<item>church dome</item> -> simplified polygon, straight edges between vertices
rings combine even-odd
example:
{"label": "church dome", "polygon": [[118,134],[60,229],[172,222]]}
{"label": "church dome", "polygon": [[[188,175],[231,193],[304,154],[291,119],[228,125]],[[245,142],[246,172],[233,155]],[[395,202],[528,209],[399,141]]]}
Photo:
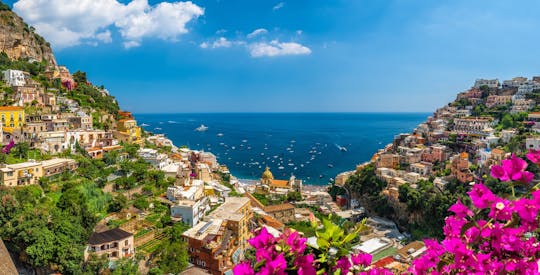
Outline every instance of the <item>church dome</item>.
{"label": "church dome", "polygon": [[273,175],[270,170],[269,167],[266,167],[265,171],[263,173],[261,178],[264,179],[274,179]]}

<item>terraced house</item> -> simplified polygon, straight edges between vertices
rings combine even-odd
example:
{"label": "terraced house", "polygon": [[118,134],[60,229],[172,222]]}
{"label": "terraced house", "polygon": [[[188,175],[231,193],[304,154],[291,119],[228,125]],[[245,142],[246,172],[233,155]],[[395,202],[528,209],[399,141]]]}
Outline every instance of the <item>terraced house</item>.
{"label": "terraced house", "polygon": [[0,109],[0,116],[4,132],[12,133],[16,129],[21,129],[24,124],[25,120],[25,112],[23,108],[15,106],[2,106]]}

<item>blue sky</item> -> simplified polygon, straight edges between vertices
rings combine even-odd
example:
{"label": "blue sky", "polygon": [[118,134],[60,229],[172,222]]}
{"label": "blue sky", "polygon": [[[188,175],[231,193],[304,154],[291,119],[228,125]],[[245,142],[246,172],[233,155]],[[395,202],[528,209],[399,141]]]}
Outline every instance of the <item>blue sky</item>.
{"label": "blue sky", "polygon": [[456,93],[469,88],[477,77],[506,79],[520,75],[527,76],[540,75],[539,32],[540,19],[535,13],[540,7],[538,1],[401,1],[323,0],[285,1],[196,0],[191,3],[138,0],[130,1],[104,0],[21,0],[6,2],[51,42],[58,62],[67,66],[72,72],[78,69],[86,71],[94,84],[103,84],[118,99],[122,108],[138,113],[175,112],[382,112],[430,112],[455,98]]}

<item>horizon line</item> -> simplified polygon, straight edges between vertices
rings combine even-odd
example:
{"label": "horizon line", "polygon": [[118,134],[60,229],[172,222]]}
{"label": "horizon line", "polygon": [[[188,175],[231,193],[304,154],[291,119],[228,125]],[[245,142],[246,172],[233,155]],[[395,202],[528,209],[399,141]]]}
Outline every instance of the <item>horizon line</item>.
{"label": "horizon line", "polygon": [[347,112],[334,111],[328,112],[321,111],[317,112],[313,111],[314,112],[292,112],[288,111],[280,112],[248,112],[250,111],[241,112],[233,111],[235,112],[223,111],[218,111],[214,112],[133,112],[133,114],[138,115],[162,115],[185,114],[431,114],[434,112],[426,111],[369,111]]}

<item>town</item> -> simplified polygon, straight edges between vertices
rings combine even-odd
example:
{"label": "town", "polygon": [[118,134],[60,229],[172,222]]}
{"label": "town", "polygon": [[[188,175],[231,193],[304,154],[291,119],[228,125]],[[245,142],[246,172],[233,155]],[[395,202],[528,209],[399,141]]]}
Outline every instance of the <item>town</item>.
{"label": "town", "polygon": [[[296,229],[316,245],[316,238],[310,224],[327,218],[349,230],[365,219],[367,226],[351,249],[373,255],[373,266],[388,268],[396,272],[405,272],[411,262],[425,251],[424,244],[392,220],[378,216],[356,187],[353,178],[369,170],[382,186],[377,191],[399,216],[408,216],[414,206],[408,196],[413,192],[427,192],[423,186],[429,183],[437,193],[457,184],[466,185],[485,175],[491,165],[498,164],[512,151],[522,148],[539,150],[540,111],[535,102],[540,95],[540,77],[527,78],[519,77],[504,81],[479,79],[466,91],[458,94],[456,101],[439,109],[411,133],[396,135],[393,142],[375,154],[370,162],[357,165],[356,170],[340,173],[329,188],[311,188],[293,175],[286,179],[276,179],[268,167],[262,171],[260,181],[247,183],[235,178],[226,166],[219,164],[214,153],[176,146],[165,135],[155,135],[141,129],[130,112],[119,110],[115,101],[106,89],[92,85],[81,71],[70,75],[67,67],[50,65],[37,74],[9,68],[2,72],[4,106],[0,107],[2,120],[0,137],[3,147],[0,187],[17,190],[40,185],[46,193],[62,187],[63,181],[81,176],[91,181],[87,187],[112,201],[107,209],[101,209],[82,254],[86,264],[101,260],[110,263],[128,260],[141,272],[146,273],[158,266],[153,258],[163,254],[163,244],[175,238],[187,248],[186,274],[231,274],[233,266],[245,258],[253,232],[264,227],[276,237],[287,228]],[[96,102],[104,102],[116,107],[100,107]]]}

